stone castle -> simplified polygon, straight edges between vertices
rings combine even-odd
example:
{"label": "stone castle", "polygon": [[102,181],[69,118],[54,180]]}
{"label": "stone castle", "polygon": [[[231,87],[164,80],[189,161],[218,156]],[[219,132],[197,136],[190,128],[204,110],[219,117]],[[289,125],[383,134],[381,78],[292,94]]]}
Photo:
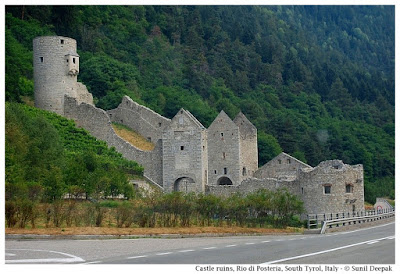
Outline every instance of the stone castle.
{"label": "stone castle", "polygon": [[[144,167],[144,175],[147,180],[166,192],[177,191],[226,195],[237,192],[248,193],[261,188],[274,189],[284,187],[301,198],[308,213],[330,213],[360,211],[364,210],[364,182],[362,165],[349,166],[338,159],[321,162],[317,167],[312,167],[285,153],[280,154],[260,168],[258,167],[257,128],[240,112],[233,121],[222,110],[207,130],[188,110],[182,109],[171,119],[166,118],[125,96],[120,104],[116,109],[105,111],[94,106],[92,96],[83,84],[76,81],[79,70],[79,56],[76,52],[76,41],[71,38],[56,36],[35,37],[33,43],[35,106],[47,110],[52,111],[74,120],[78,126],[83,127],[98,139],[106,141],[109,146],[114,148],[126,158],[137,162]],[[152,151],[141,150],[119,137],[111,126],[112,122],[120,123],[132,129],[156,145]]]}

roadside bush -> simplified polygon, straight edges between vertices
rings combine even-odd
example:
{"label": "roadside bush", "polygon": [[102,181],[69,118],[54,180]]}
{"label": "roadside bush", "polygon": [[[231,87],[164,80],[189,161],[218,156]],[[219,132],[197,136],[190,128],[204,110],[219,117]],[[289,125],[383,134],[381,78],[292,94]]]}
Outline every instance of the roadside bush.
{"label": "roadside bush", "polygon": [[17,207],[15,203],[15,201],[6,201],[5,204],[5,216],[7,227],[11,228],[15,226],[16,225],[18,221],[17,216]]}
{"label": "roadside bush", "polygon": [[121,228],[122,226],[129,227],[133,222],[133,208],[132,203],[125,201],[124,201],[117,206],[116,211],[116,215],[117,227]]}

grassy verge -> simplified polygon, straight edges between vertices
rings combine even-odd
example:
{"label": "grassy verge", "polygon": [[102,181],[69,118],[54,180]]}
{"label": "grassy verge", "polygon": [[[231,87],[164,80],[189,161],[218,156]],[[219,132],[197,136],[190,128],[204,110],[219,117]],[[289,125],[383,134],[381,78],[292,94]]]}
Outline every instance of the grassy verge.
{"label": "grassy verge", "polygon": [[112,123],[112,126],[117,135],[119,136],[134,146],[142,150],[146,151],[150,151],[154,149],[155,145],[139,134],[131,129],[121,124],[116,123]]}
{"label": "grassy verge", "polygon": [[303,233],[303,228],[293,228],[289,227],[284,229],[272,228],[259,228],[237,227],[188,227],[182,228],[178,227],[156,228],[126,228],[104,227],[68,227],[66,228],[39,228],[31,229],[9,228],[5,229],[6,234],[26,234],[49,235],[151,235],[174,234],[181,234],[185,235],[194,234],[279,234]]}

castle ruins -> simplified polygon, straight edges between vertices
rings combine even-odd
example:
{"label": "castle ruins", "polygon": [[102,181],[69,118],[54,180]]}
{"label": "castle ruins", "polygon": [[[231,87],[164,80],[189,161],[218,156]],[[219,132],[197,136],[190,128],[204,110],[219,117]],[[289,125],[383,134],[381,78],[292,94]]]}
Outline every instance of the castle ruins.
{"label": "castle ruins", "polygon": [[[339,160],[330,160],[322,162],[317,167],[312,167],[285,153],[281,153],[263,166],[258,168],[257,129],[241,111],[233,120],[222,110],[209,127],[205,128],[188,110],[182,109],[171,119],[166,118],[125,96],[120,104],[116,109],[105,111],[94,106],[92,96],[83,84],[76,81],[79,70],[79,56],[76,52],[76,41],[71,38],[56,36],[44,36],[33,39],[35,104],[36,107],[55,112],[75,121],[77,126],[84,128],[97,138],[104,141],[119,152],[126,158],[137,162],[144,167],[144,175],[147,180],[166,192],[177,191],[226,195],[237,192],[248,193],[261,188],[272,189],[285,188],[303,200],[307,213],[325,213],[364,211],[364,190],[363,165],[350,166]],[[112,127],[112,121],[127,126],[156,145],[152,151],[144,151],[130,144],[117,135]]]}

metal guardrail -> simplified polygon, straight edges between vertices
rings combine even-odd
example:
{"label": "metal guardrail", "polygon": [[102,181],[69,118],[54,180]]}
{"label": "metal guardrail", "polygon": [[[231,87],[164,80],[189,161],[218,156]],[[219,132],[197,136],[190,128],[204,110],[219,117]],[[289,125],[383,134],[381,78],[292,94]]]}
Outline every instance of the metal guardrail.
{"label": "metal guardrail", "polygon": [[304,217],[307,219],[307,228],[310,229],[317,229],[323,226],[324,221],[334,220],[338,220],[348,218],[358,217],[371,216],[378,214],[388,213],[394,211],[394,209],[385,209],[383,210],[373,210],[363,211],[351,212],[329,213],[312,214],[308,214]]}
{"label": "metal guardrail", "polygon": [[373,215],[369,215],[354,217],[338,219],[328,220],[324,221],[321,229],[320,234],[324,234],[328,226],[330,228],[335,225],[336,227],[350,225],[358,224],[375,221],[395,216],[395,211],[387,211],[389,212],[381,213],[379,212]]}

